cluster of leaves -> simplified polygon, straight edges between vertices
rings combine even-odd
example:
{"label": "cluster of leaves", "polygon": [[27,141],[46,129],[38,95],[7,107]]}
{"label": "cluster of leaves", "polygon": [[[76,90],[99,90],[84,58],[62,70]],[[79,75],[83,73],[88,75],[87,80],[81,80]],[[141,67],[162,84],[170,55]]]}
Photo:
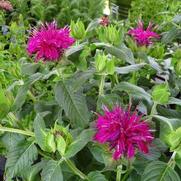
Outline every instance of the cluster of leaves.
{"label": "cluster of leaves", "polygon": [[150,20],[157,24],[163,24],[165,25],[172,21],[173,14],[179,13],[181,6],[181,4],[179,0],[161,0],[157,1],[147,0],[133,0],[131,6],[131,7],[129,15],[129,19],[131,23],[135,23],[135,19],[137,19],[142,18],[146,24],[148,24]]}
{"label": "cluster of leaves", "polygon": [[[0,51],[2,52],[0,61],[2,72],[0,76],[1,81],[0,98],[0,154],[7,158],[4,176],[5,180],[44,181],[78,180],[101,181],[115,181],[116,174],[121,172],[123,180],[146,181],[158,180],[173,181],[180,181],[181,173],[181,135],[180,131],[181,123],[181,79],[181,52],[178,44],[181,24],[180,16],[176,15],[172,20],[177,33],[173,33],[172,29],[165,32],[160,40],[150,47],[139,47],[127,34],[127,25],[123,26],[121,21],[103,28],[96,20],[91,22],[88,26],[80,20],[71,22],[72,36],[77,40],[74,46],[67,50],[59,62],[35,63],[33,59],[27,58],[26,47],[26,36],[27,24],[20,15],[18,23],[13,22],[7,27],[7,33],[3,35],[4,27],[0,36],[2,47]],[[130,161],[124,158],[117,161],[113,160],[111,152],[106,145],[101,146],[93,141],[94,129],[95,112],[101,113],[103,104],[111,109],[116,103],[125,107],[132,102],[132,109],[136,108],[152,126],[155,139],[152,144],[148,155],[137,152],[136,157]],[[50,14],[51,19],[55,14]],[[19,2],[18,6],[24,6]],[[28,14],[22,14],[26,18]],[[119,170],[122,163],[122,171]],[[87,22],[86,15],[84,21]],[[36,10],[35,13],[42,11]],[[35,15],[40,18],[39,14]]]}
{"label": "cluster of leaves", "polygon": [[90,22],[90,20],[95,18],[101,16],[103,8],[104,8],[104,0],[100,0],[98,3],[97,0],[60,0],[62,1],[56,0],[11,0],[12,3],[14,7],[14,11],[12,12],[10,17],[14,19],[15,19],[20,15],[18,14],[22,14],[24,18],[28,19],[28,21],[35,24],[39,21],[51,21],[55,18],[59,24],[59,25],[63,26],[70,23],[71,20],[76,20],[80,18],[80,19],[86,23]]}

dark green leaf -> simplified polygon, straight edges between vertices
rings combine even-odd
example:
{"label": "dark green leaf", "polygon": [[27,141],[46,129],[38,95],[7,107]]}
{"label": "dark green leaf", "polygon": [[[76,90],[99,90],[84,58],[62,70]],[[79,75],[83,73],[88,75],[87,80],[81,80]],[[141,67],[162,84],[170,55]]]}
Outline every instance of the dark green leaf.
{"label": "dark green leaf", "polygon": [[118,84],[113,90],[114,91],[124,91],[131,95],[131,96],[141,98],[139,99],[144,99],[148,101],[150,104],[151,100],[151,95],[148,93],[142,88],[127,82],[122,82]]}
{"label": "dark green leaf", "polygon": [[151,163],[146,167],[141,179],[141,181],[180,181],[180,179],[178,175],[170,166],[163,162],[159,161],[155,161]]}
{"label": "dark green leaf", "polygon": [[6,168],[8,177],[12,178],[14,176],[20,172],[25,168],[31,166],[32,163],[36,160],[38,156],[38,152],[36,146],[35,147],[34,143],[26,143],[28,144],[20,145],[19,145],[15,147],[8,153],[7,160]]}
{"label": "dark green leaf", "polygon": [[107,181],[107,180],[103,174],[102,174],[98,171],[93,171],[95,172],[90,172],[88,175],[89,180],[92,181]]}
{"label": "dark green leaf", "polygon": [[89,114],[85,98],[83,94],[78,93],[74,93],[71,89],[67,84],[63,82],[59,82],[56,87],[55,90],[55,97],[57,102],[64,110],[67,116],[70,120],[73,125],[77,127],[81,127],[83,128],[87,126],[89,121]]}
{"label": "dark green leaf", "polygon": [[42,174],[41,172],[42,181],[63,181],[63,176],[62,171],[60,165],[61,164],[57,161],[51,160],[49,161],[48,161],[46,165],[43,169]]}
{"label": "dark green leaf", "polygon": [[128,74],[128,73],[136,71],[140,69],[145,65],[147,65],[145,63],[141,63],[141,64],[130,65],[128,66],[120,67],[116,67],[116,72],[119,74]]}

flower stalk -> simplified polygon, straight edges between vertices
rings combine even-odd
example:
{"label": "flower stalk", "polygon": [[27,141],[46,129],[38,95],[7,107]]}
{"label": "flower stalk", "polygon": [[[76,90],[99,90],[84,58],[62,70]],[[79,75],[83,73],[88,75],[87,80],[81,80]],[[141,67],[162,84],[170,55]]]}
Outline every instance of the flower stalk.
{"label": "flower stalk", "polygon": [[105,95],[104,94],[104,90],[105,80],[106,75],[101,75],[101,79],[99,89],[99,96]]}
{"label": "flower stalk", "polygon": [[122,165],[119,165],[117,168],[117,170],[116,181],[121,181],[122,169]]}
{"label": "flower stalk", "polygon": [[63,158],[66,163],[73,172],[83,180],[89,180],[87,176],[78,169],[71,160],[64,158]]}
{"label": "flower stalk", "polygon": [[4,127],[0,125],[0,131],[5,132],[15,133],[20,134],[27,136],[34,137],[35,136],[33,132],[29,131],[22,130],[13,128]]}

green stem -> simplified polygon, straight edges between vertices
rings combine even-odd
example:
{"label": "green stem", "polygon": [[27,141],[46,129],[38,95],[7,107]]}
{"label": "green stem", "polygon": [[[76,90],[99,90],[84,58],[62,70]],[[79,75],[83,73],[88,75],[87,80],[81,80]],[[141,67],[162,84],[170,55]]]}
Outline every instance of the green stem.
{"label": "green stem", "polygon": [[129,169],[124,176],[122,180],[122,181],[126,181],[127,177],[128,177],[132,170],[133,169]]}
{"label": "green stem", "polygon": [[36,97],[30,92],[32,91],[28,91],[28,94],[32,101],[35,102],[36,102]]}
{"label": "green stem", "polygon": [[15,133],[24,135],[28,136],[33,137],[35,136],[33,132],[29,131],[26,131],[18,129],[13,128],[3,127],[0,125],[0,131],[7,132]]}
{"label": "green stem", "polygon": [[72,171],[77,175],[83,180],[89,180],[87,176],[78,169],[71,160],[64,158],[64,160]]}
{"label": "green stem", "polygon": [[157,110],[156,111],[157,104],[158,103],[154,102],[152,107],[150,115],[149,114],[149,119],[147,120],[151,121],[153,116],[156,112]]}
{"label": "green stem", "polygon": [[174,151],[168,163],[168,165],[174,169],[175,165],[175,160],[176,152]]}
{"label": "green stem", "polygon": [[105,78],[106,76],[105,75],[101,75],[101,80],[99,88],[99,96],[105,95],[104,94],[104,90]]}
{"label": "green stem", "polygon": [[121,181],[122,169],[122,165],[119,165],[117,168],[117,170],[116,181]]}

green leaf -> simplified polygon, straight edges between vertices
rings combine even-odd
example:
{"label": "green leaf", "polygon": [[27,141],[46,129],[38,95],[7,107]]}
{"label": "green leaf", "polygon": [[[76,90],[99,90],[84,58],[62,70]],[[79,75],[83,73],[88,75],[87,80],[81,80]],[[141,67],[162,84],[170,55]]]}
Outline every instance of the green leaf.
{"label": "green leaf", "polygon": [[96,70],[91,70],[93,69],[82,72],[76,72],[70,80],[68,80],[69,84],[70,85],[71,85],[72,92],[73,91],[75,92],[79,90],[85,85],[86,81],[92,77],[95,71]]}
{"label": "green leaf", "polygon": [[30,63],[26,63],[22,65],[22,70],[21,70],[23,75],[31,75],[35,73],[40,66],[40,64],[38,64],[32,63],[34,64]]}
{"label": "green leaf", "polygon": [[163,117],[164,116],[154,115],[153,117],[162,122],[167,124],[169,127],[171,132],[172,131],[175,129],[176,129],[181,126],[181,120],[180,119],[172,118],[174,119]]}
{"label": "green leaf", "polygon": [[131,64],[135,64],[134,57],[132,51],[124,45],[125,46],[122,46],[119,48],[113,46],[107,43],[96,43],[94,44],[98,47],[105,47],[107,52],[122,60]]}
{"label": "green leaf", "polygon": [[164,104],[168,103],[170,94],[168,87],[168,85],[166,84],[162,84],[154,86],[152,93],[152,97],[155,102],[159,104]]}
{"label": "green leaf", "polygon": [[163,162],[159,161],[155,161],[148,164],[148,165],[145,169],[141,179],[141,181],[180,181],[180,179],[177,173],[177,172],[174,171],[170,166]]}
{"label": "green leaf", "polygon": [[35,117],[33,128],[34,126],[35,137],[37,144],[42,148],[40,149],[45,150],[46,142],[46,135],[45,131],[44,131],[46,127],[45,128],[45,124],[43,118],[39,115],[41,114],[37,114],[36,119]]}
{"label": "green leaf", "polygon": [[59,135],[56,139],[57,147],[58,152],[59,150],[60,155],[64,155],[66,148],[66,143],[63,137]]}
{"label": "green leaf", "polygon": [[94,131],[93,129],[87,129],[83,131],[82,131],[75,141],[70,144],[67,150],[67,151],[64,156],[67,158],[73,157],[75,155],[86,146],[87,143],[93,139]]}
{"label": "green leaf", "polygon": [[1,119],[5,117],[8,113],[10,111],[11,105],[13,101],[13,99],[10,93],[11,92],[5,92],[4,90],[0,90],[0,117]]}
{"label": "green leaf", "polygon": [[113,75],[115,71],[115,68],[114,59],[110,59],[112,60],[107,61],[106,66],[106,73],[110,75]]}
{"label": "green leaf", "polygon": [[85,45],[87,45],[87,44],[85,41],[84,43],[74,46],[73,46],[67,50],[66,49],[65,55],[66,57],[70,56],[75,53],[84,49]]}
{"label": "green leaf", "polygon": [[128,73],[136,71],[140,69],[146,65],[145,63],[141,63],[141,64],[130,65],[128,66],[120,67],[116,67],[116,72],[119,74],[128,74]]}
{"label": "green leaf", "polygon": [[21,176],[25,179],[23,180],[30,181],[37,181],[39,179],[40,181],[39,174],[39,173],[43,168],[46,164],[47,162],[47,160],[41,160],[43,161],[39,162],[38,163],[34,165],[24,169],[21,173]]}
{"label": "green leaf", "polygon": [[170,97],[168,103],[169,104],[173,104],[181,106],[181,100],[173,97]]}
{"label": "green leaf", "polygon": [[114,91],[124,91],[128,93],[128,94],[133,96],[134,97],[138,97],[138,98],[147,100],[150,104],[151,100],[151,95],[148,93],[142,88],[127,82],[122,82],[118,84],[113,90]]}
{"label": "green leaf", "polygon": [[162,36],[162,42],[166,44],[171,43],[176,37],[178,33],[178,31],[177,27],[173,26],[171,29]]}
{"label": "green leaf", "polygon": [[43,169],[42,173],[41,174],[42,181],[63,181],[63,176],[62,171],[60,165],[61,164],[57,161],[51,160],[49,161],[48,161],[46,165]]}
{"label": "green leaf", "polygon": [[70,120],[73,125],[74,126],[83,128],[87,126],[89,121],[89,113],[84,95],[79,93],[74,93],[71,89],[67,84],[63,82],[60,82],[56,85],[55,90],[55,97],[57,102],[64,110],[67,116]]}
{"label": "green leaf", "polygon": [[92,171],[94,172],[90,172],[88,175],[89,181],[107,181],[106,177],[98,171]]}
{"label": "green leaf", "polygon": [[179,23],[177,24],[181,23],[181,14],[176,15],[173,19],[173,22],[175,23]]}
{"label": "green leaf", "polygon": [[20,145],[17,146],[8,153],[7,158],[6,168],[7,172],[7,176],[11,178],[15,176],[25,168],[31,166],[31,165],[36,160],[38,156],[38,152],[36,147],[33,142],[32,143],[28,143]]}
{"label": "green leaf", "polygon": [[181,155],[181,127],[177,129],[175,130],[177,131],[173,131],[169,134],[167,142],[170,146],[170,148],[171,152],[175,151],[177,153],[180,155]]}
{"label": "green leaf", "polygon": [[36,74],[31,75],[29,78],[22,87],[19,88],[21,89],[19,89],[14,102],[12,110],[13,109],[15,111],[16,111],[21,108],[24,103],[25,102],[27,93],[31,85],[35,83],[35,82],[39,80],[44,76],[40,73],[36,73]]}

